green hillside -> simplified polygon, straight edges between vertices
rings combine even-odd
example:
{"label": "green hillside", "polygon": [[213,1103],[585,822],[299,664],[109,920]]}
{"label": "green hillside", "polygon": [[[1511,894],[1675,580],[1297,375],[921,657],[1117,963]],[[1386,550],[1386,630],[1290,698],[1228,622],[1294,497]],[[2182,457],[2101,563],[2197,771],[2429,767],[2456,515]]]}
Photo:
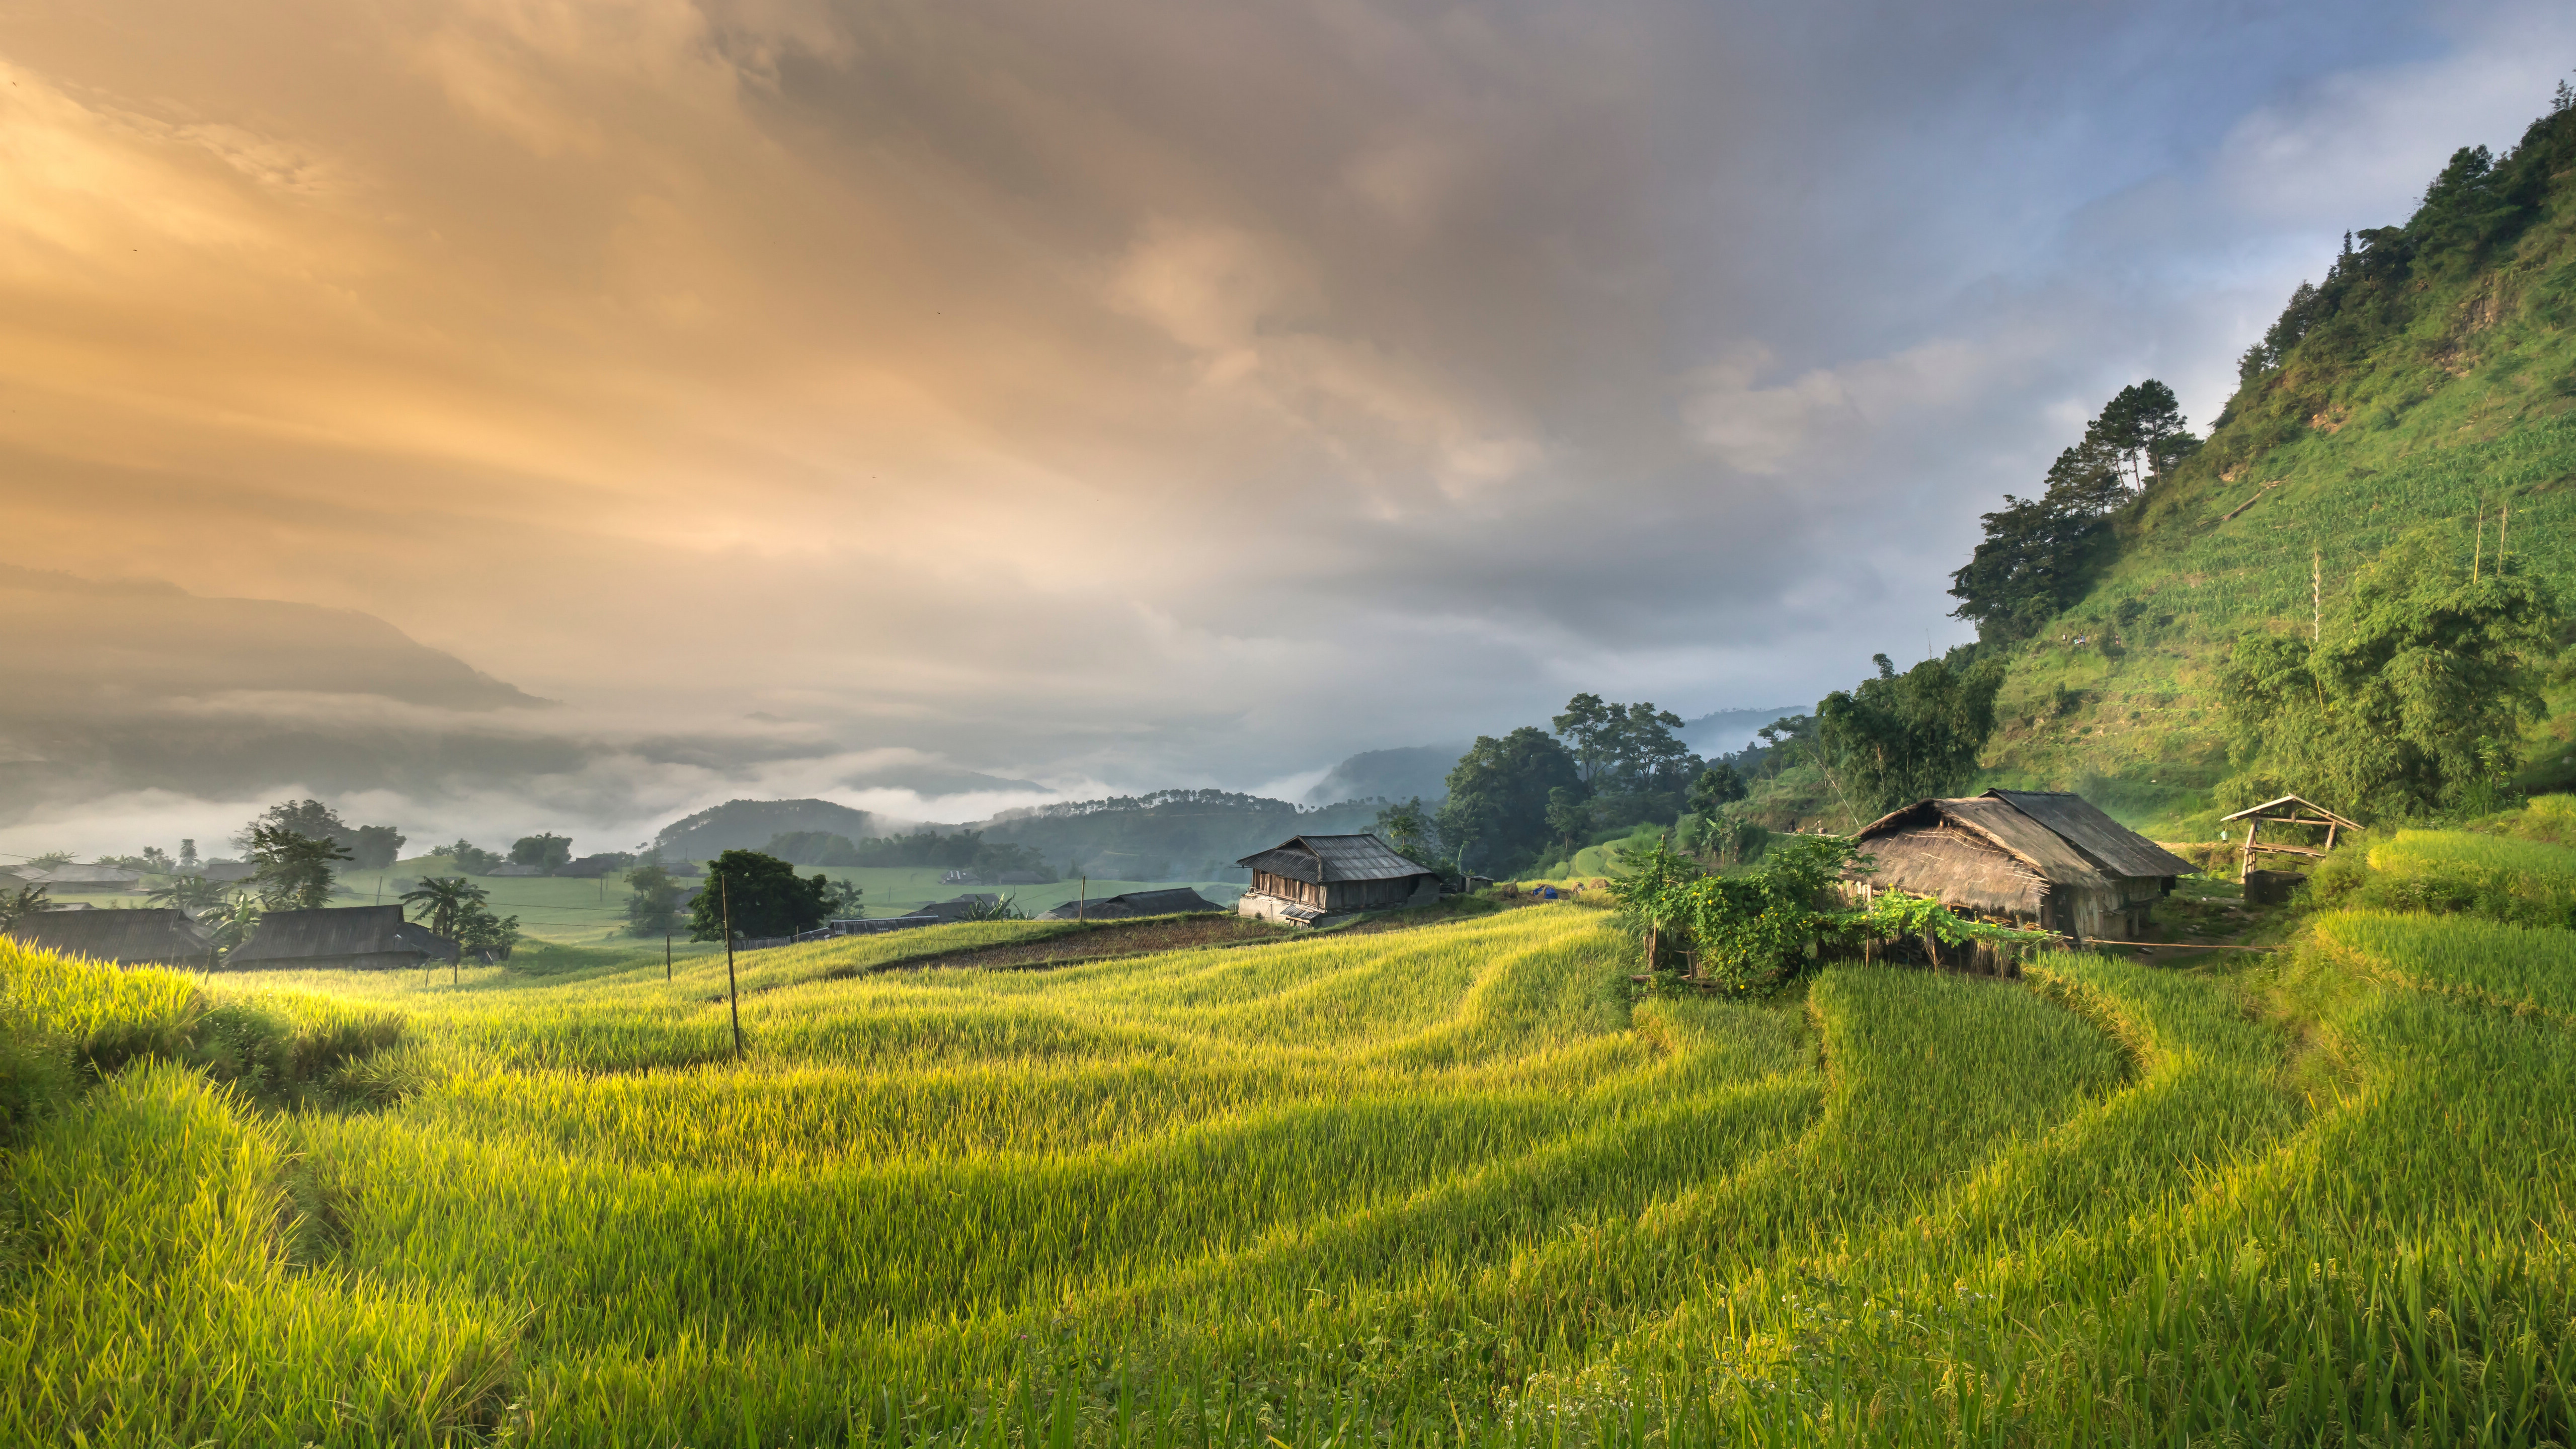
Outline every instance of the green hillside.
{"label": "green hillside", "polygon": [[[2321,286],[2294,299],[2272,341],[2247,359],[2245,380],[2201,449],[2124,510],[2115,547],[2077,603],[2009,651],[2010,671],[1986,761],[1995,782],[2078,786],[2134,822],[2193,835],[2211,825],[2210,790],[2226,771],[2226,744],[2212,690],[2230,643],[2244,629],[2310,630],[2319,599],[2329,618],[2350,576],[2410,527],[2438,527],[2456,544],[2463,566],[2492,567],[2500,551],[2576,598],[2576,157],[2576,111],[2562,110],[2538,121],[2503,160],[2465,151],[2430,186],[2422,206],[2404,225],[2359,233]],[[2526,788],[2567,781],[2565,716],[2535,737]]]}
{"label": "green hillside", "polygon": [[[2536,840],[2416,831],[2353,853],[2292,953],[2179,971],[2086,954],[2038,957],[2018,980],[1834,963],[1771,1002],[1628,994],[1633,944],[1588,905],[1545,904],[1389,933],[1162,952],[1047,971],[865,970],[1047,928],[988,922],[745,956],[737,1062],[720,959],[606,952],[444,975],[119,972],[0,945],[0,1439],[28,1443],[1136,1446],[1945,1443],[2565,1443],[2576,1430],[2576,1266],[2565,1248],[2576,1163],[2545,1145],[2576,1132],[2575,851]],[[2456,896],[2473,914],[2435,917],[2394,908]]]}

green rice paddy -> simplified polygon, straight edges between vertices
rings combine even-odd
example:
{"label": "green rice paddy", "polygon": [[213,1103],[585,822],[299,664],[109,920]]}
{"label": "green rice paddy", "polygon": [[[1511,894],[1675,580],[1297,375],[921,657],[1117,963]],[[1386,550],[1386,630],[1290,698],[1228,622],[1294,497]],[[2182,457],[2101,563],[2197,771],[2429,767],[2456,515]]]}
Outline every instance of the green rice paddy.
{"label": "green rice paddy", "polygon": [[[755,953],[739,961],[745,1054],[735,1059],[722,958],[608,950],[460,975],[175,975],[0,953],[1,1018],[23,1082],[72,1062],[60,1095],[10,1143],[0,1271],[0,1441],[97,1444],[955,1445],[2568,1443],[2576,1368],[2567,1153],[2576,1124],[2576,935],[2456,916],[2327,913],[2289,953],[2220,971],[2048,956],[2015,981],[1836,964],[1778,1003],[1628,997],[1631,947],[1598,910],[1569,901],[1394,932],[1174,951],[1045,971],[873,970],[927,950],[1045,931],[993,922]],[[266,1075],[205,1046],[219,1024],[263,1022]],[[2518,869],[2554,871],[2576,853],[2509,841]]]}

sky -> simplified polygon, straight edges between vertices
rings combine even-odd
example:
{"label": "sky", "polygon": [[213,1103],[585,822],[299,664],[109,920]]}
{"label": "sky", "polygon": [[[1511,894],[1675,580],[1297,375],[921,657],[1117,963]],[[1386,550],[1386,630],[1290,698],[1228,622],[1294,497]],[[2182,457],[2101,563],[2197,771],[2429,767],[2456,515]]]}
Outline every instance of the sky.
{"label": "sky", "polygon": [[[2452,147],[2510,143],[2576,61],[2576,7],[2533,3],[1653,3],[1037,5],[650,0],[6,4],[0,29],[0,565],[366,614],[551,707],[405,703],[330,681],[189,695],[191,715],[515,741],[442,774],[419,760],[369,804],[431,830],[628,832],[732,794],[811,793],[931,819],[1049,794],[1207,785],[1291,791],[1345,754],[1539,723],[1579,689],[1698,713],[1806,699],[1970,637],[1943,591],[2004,492],[2027,492],[2104,398],[2140,376],[2163,377],[2204,425],[2232,386],[2235,358],[2351,228],[2399,221]],[[75,772],[0,718],[0,764],[49,783],[0,816],[0,853],[41,837],[95,851],[296,788],[355,790],[345,772]],[[993,789],[924,801],[920,771],[997,775]]]}

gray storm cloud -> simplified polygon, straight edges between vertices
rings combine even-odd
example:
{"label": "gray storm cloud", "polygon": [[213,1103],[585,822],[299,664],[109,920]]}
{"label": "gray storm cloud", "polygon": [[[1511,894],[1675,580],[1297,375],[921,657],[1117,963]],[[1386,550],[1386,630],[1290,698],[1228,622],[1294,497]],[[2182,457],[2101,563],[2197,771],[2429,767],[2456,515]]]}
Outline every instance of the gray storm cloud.
{"label": "gray storm cloud", "polygon": [[[1964,638],[1941,591],[1999,494],[2031,483],[2103,396],[2152,371],[2205,422],[2232,380],[2232,358],[2346,227],[2394,220],[2453,145],[2509,139],[2576,52],[2576,22],[2545,5],[1207,5],[516,3],[194,7],[115,0],[20,14],[0,41],[0,492],[8,563],[360,611],[560,709],[543,721],[445,723],[417,738],[476,737],[494,769],[439,775],[414,749],[385,778],[407,801],[483,801],[515,769],[612,828],[744,788],[846,784],[839,760],[882,750],[1076,788],[1285,780],[1352,750],[1508,728],[1592,687],[1695,711],[1821,693],[1891,654]],[[112,652],[24,693],[86,699],[119,679]],[[263,763],[195,786],[227,802],[300,779]],[[319,738],[272,699],[276,729],[241,758]],[[738,727],[753,713],[793,723],[794,744]],[[65,772],[49,801],[109,787]]]}

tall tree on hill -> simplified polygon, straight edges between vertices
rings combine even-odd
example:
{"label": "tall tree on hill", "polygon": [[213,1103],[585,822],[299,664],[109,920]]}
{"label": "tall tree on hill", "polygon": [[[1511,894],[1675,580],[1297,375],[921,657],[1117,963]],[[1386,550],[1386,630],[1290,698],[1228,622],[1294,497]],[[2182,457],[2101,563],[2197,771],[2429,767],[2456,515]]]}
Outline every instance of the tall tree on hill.
{"label": "tall tree on hill", "polygon": [[350,859],[349,853],[329,837],[309,837],[275,825],[254,825],[251,834],[251,856],[256,868],[252,884],[265,909],[317,909],[326,905],[335,880],[335,864]]}
{"label": "tall tree on hill", "polygon": [[1900,676],[1884,654],[1873,657],[1879,673],[1853,690],[1827,695],[1817,709],[1817,751],[1835,786],[1844,793],[1856,825],[1913,800],[1944,796],[1963,786],[1974,772],[1978,755],[1996,727],[1994,701],[2002,682],[2002,670],[1993,660],[1956,668],[1941,660],[1925,660]]}
{"label": "tall tree on hill", "polygon": [[1607,705],[1599,695],[1580,692],[1569,701],[1566,711],[1552,718],[1551,727],[1565,742],[1575,764],[1578,782],[1588,786],[1610,760],[1615,729],[1624,719],[1625,707]]}
{"label": "tall tree on hill", "polygon": [[2026,500],[2007,493],[2004,508],[1981,516],[1985,535],[1968,564],[1953,574],[1950,594],[1962,601],[1953,615],[1976,622],[1983,641],[2009,642],[2029,637],[2079,598],[2115,545],[2112,518],[2135,495],[2145,478],[2160,476],[2198,443],[2188,435],[2170,389],[2152,379],[2122,390],[2088,426],[2082,441],[2062,451],[2046,475],[2040,496]]}
{"label": "tall tree on hill", "polygon": [[1479,737],[1446,778],[1449,795],[1437,816],[1441,838],[1457,851],[1462,866],[1505,868],[1537,853],[1550,841],[1549,808],[1551,791],[1581,783],[1576,757],[1549,733],[1525,725],[1500,738]]}
{"label": "tall tree on hill", "polygon": [[2296,635],[2250,634],[2237,641],[2220,685],[2233,728],[2238,776],[2221,787],[2222,799],[2238,806],[2294,792],[2361,819],[2414,818],[2484,803],[2517,766],[2522,724],[2541,717],[2540,669],[2555,653],[2564,614],[2553,589],[2517,566],[2489,567],[2474,582],[2454,546],[2421,529],[2405,536],[2356,578],[2348,600],[2327,620],[2316,643]]}
{"label": "tall tree on hill", "polygon": [[692,907],[691,932],[694,940],[723,940],[727,901],[736,937],[759,938],[791,936],[820,926],[828,916],[829,878],[819,873],[800,879],[791,863],[757,852],[736,849],[723,852],[710,865],[709,880]]}
{"label": "tall tree on hill", "polygon": [[510,849],[510,861],[517,865],[537,867],[551,871],[570,862],[572,842],[570,838],[550,833],[541,833],[516,840]]}
{"label": "tall tree on hill", "polygon": [[[351,826],[325,803],[309,798],[274,805],[251,822],[234,840],[237,846],[247,852],[252,849],[252,836],[263,826],[313,839],[331,840],[346,850],[351,864],[357,869],[383,869],[393,864],[406,837],[392,826]],[[187,852],[193,857],[193,844]]]}
{"label": "tall tree on hill", "polygon": [[2165,384],[2153,378],[2122,388],[2088,427],[2087,440],[2114,453],[2131,492],[2142,491],[2150,483],[2161,479],[2175,462],[2188,455],[2198,443],[2186,432],[2186,422],[2174,392]]}

